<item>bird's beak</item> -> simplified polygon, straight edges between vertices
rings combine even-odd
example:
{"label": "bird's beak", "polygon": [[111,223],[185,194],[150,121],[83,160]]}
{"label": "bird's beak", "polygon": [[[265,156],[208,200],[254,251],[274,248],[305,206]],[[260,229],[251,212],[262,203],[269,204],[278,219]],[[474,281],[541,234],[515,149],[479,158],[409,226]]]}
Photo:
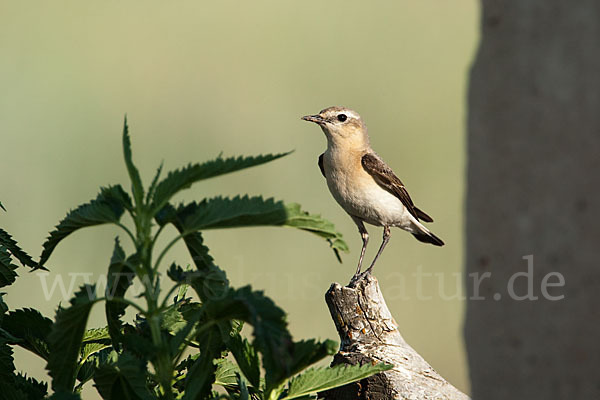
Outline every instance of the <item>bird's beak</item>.
{"label": "bird's beak", "polygon": [[306,115],[308,116],[304,116],[300,119],[302,119],[306,121],[313,122],[318,124],[322,124],[326,122],[325,121],[320,115]]}

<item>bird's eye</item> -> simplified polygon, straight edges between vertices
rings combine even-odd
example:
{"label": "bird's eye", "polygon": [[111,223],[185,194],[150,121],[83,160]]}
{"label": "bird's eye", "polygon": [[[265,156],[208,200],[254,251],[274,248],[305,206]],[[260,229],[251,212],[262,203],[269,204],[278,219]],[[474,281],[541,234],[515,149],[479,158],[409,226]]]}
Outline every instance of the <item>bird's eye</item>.
{"label": "bird's eye", "polygon": [[339,114],[337,117],[338,121],[343,122],[347,120],[347,118],[346,114]]}

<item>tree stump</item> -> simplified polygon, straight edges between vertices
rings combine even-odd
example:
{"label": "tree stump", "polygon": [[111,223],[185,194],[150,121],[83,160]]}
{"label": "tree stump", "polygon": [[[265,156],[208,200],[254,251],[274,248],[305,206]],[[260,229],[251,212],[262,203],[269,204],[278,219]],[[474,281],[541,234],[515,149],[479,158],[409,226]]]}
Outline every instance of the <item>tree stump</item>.
{"label": "tree stump", "polygon": [[376,400],[382,399],[439,400],[443,399],[458,400],[468,400],[468,396],[456,389],[435,371],[420,355],[405,342],[400,333],[396,322],[388,309],[376,279],[372,276],[368,276],[352,287],[343,287],[337,283],[332,284],[325,296],[331,315],[341,340],[340,350],[335,356],[331,366],[343,363],[351,365],[383,362],[394,365],[393,369],[386,371],[352,384],[322,393],[324,399],[331,400],[367,399]]}

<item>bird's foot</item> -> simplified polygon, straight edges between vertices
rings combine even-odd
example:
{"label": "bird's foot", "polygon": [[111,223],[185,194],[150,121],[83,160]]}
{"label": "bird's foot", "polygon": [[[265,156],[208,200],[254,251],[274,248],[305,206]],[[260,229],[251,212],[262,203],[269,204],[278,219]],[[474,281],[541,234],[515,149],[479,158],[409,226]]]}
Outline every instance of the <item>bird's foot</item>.
{"label": "bird's foot", "polygon": [[351,279],[348,285],[348,287],[353,288],[355,288],[360,281],[371,275],[371,268],[370,268],[365,271],[361,273],[355,274]]}

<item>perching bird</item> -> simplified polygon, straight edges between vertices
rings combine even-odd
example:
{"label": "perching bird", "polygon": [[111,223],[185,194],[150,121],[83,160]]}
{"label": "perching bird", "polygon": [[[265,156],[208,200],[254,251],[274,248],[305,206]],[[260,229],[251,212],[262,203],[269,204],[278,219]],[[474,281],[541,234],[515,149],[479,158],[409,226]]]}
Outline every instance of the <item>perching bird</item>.
{"label": "perching bird", "polygon": [[[390,238],[390,227],[398,227],[411,233],[420,241],[438,246],[444,245],[443,241],[427,229],[420,221],[433,222],[432,218],[415,206],[402,182],[376,153],[371,149],[366,126],[359,115],[350,109],[339,107],[330,107],[323,110],[319,114],[304,116],[303,120],[316,123],[321,127],[327,138],[327,150],[319,156],[318,163],[321,172],[326,179],[329,190],[335,199],[350,216],[356,224],[361,235],[363,244],[356,272],[350,283],[352,284],[370,273]],[[378,226],[383,226],[383,241],[370,267],[361,274],[361,268],[369,236],[363,222]]]}

